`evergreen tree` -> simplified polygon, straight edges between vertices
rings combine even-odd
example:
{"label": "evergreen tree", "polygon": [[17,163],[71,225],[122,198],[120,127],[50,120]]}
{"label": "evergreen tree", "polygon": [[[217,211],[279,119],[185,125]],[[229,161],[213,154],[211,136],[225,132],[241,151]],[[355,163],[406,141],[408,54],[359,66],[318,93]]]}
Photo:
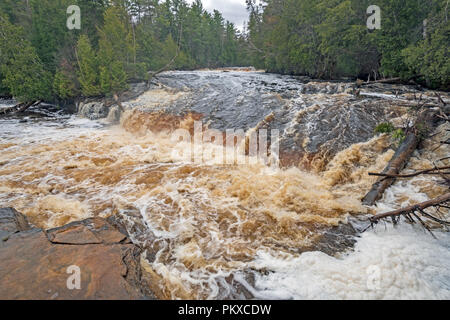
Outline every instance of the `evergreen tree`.
{"label": "evergreen tree", "polygon": [[88,37],[86,35],[82,35],[79,39],[77,44],[76,53],[78,65],[78,80],[81,86],[81,91],[84,96],[95,96],[100,95],[101,92],[99,76],[99,69],[97,60],[95,52],[92,48],[91,44]]}
{"label": "evergreen tree", "polygon": [[35,49],[25,37],[24,31],[20,26],[16,26],[10,23],[8,19],[4,14],[0,13],[0,71],[3,87],[20,102],[27,102],[44,99],[49,99],[51,95],[51,76],[48,72],[44,70],[44,66],[37,54]]}
{"label": "evergreen tree", "polygon": [[127,13],[123,7],[114,6],[107,9],[104,16],[104,23],[103,28],[99,29],[100,36],[98,56],[100,65],[100,81],[103,94],[110,95],[115,93],[119,93],[127,89],[127,81],[132,75],[132,66],[134,54],[134,49],[131,31],[128,24],[129,22]]}

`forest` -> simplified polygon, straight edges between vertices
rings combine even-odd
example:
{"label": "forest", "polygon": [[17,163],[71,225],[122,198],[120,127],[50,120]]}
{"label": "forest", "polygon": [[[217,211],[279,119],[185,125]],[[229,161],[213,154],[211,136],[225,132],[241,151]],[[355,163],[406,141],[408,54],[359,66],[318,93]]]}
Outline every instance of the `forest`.
{"label": "forest", "polygon": [[[450,79],[448,0],[381,0],[376,3],[381,9],[381,29],[371,31],[366,27],[368,0],[268,0],[264,1],[246,0],[250,20],[243,31],[239,31],[216,10],[211,13],[205,10],[200,0],[189,4],[184,0],[5,0],[0,3],[0,96],[12,96],[20,102],[43,100],[54,102],[82,97],[109,96],[126,90],[130,82],[146,80],[160,70],[170,69],[185,70],[231,66],[252,66],[269,72],[297,75],[306,75],[320,79],[373,79],[399,77],[406,82],[418,83],[430,88],[449,89]],[[72,4],[80,7],[82,24],[80,30],[69,30],[66,25],[67,9]]]}
{"label": "forest", "polygon": [[[241,58],[239,48],[243,40],[232,23],[225,21],[220,12],[208,13],[199,0],[190,5],[183,0],[170,0],[162,2],[155,0],[121,0],[117,1],[95,0],[36,0],[24,1],[8,0],[0,2],[0,79],[2,95],[11,95],[20,101],[70,99],[81,95],[86,97],[106,95],[125,90],[129,82],[148,78],[150,70],[157,70],[169,64],[174,59],[171,69],[192,69],[205,67],[209,68],[238,65]],[[80,30],[69,30],[66,25],[68,7],[75,4],[80,7],[82,24]]]}
{"label": "forest", "polygon": [[[247,0],[250,17],[248,29],[248,42],[251,48],[260,53],[252,56],[252,64],[271,72],[307,75],[317,78],[332,79],[342,77],[378,78],[399,77],[405,80],[413,80],[428,87],[449,89],[450,81],[450,61],[449,57],[450,27],[448,20],[448,0],[381,0],[377,1],[359,0],[268,0],[261,3],[254,0]],[[376,30],[368,30],[366,23],[368,17],[367,8],[375,3],[381,10],[381,28]]]}

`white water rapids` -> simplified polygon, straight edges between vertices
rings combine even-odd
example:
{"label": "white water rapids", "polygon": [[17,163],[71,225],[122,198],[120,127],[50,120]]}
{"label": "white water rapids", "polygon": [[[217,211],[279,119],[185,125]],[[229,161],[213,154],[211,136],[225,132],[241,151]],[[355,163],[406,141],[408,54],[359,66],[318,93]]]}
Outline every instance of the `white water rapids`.
{"label": "white water rapids", "polygon": [[[382,224],[356,237],[356,245],[330,256],[314,249],[326,230],[356,219],[362,227],[365,215],[384,212],[433,198],[448,190],[435,176],[422,176],[396,182],[373,209],[362,206],[360,200],[375,180],[366,173],[381,171],[394,153],[389,136],[373,136],[373,125],[384,120],[403,122],[405,113],[399,106],[385,111],[377,108],[390,95],[378,92],[355,98],[345,83],[302,83],[294,78],[257,73],[197,71],[168,73],[161,77],[161,86],[126,104],[127,110],[120,125],[52,112],[0,118],[0,207],[13,207],[26,215],[35,226],[49,228],[90,217],[118,215],[126,219],[133,240],[147,248],[148,255],[142,257],[143,266],[151,273],[160,298],[218,299],[223,298],[306,299],[450,299],[450,233],[435,229],[436,240],[419,227],[403,223],[397,227]],[[276,169],[259,164],[216,166],[192,163],[187,159],[174,157],[172,149],[188,147],[176,144],[164,130],[169,127],[190,127],[191,119],[183,111],[190,110],[203,117],[204,123],[221,130],[237,122],[236,127],[249,130],[263,123],[281,129],[281,144],[288,167]],[[450,154],[448,146],[436,149],[436,141],[443,140],[447,127],[441,126],[434,137],[410,161],[407,170],[416,170],[432,166],[434,161]],[[272,113],[274,120],[264,122]]]}

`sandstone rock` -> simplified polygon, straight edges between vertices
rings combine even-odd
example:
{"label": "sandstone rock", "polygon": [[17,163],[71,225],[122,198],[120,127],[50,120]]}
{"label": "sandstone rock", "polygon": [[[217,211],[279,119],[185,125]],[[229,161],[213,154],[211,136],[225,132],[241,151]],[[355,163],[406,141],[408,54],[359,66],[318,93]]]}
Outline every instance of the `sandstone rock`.
{"label": "sandstone rock", "polygon": [[30,229],[30,226],[25,216],[18,212],[12,208],[0,208],[0,242],[6,241],[9,237],[11,235],[18,232],[23,231]]}
{"label": "sandstone rock", "polygon": [[[106,220],[99,218],[92,218],[47,231],[35,229],[12,234],[0,249],[0,299],[117,299],[121,300],[136,299],[153,299],[154,297],[147,284],[141,282],[142,273],[139,262],[141,250],[130,242],[127,236],[120,231]],[[81,289],[69,289],[67,285],[69,277],[74,273],[67,273],[70,266],[78,266],[80,271]]]}

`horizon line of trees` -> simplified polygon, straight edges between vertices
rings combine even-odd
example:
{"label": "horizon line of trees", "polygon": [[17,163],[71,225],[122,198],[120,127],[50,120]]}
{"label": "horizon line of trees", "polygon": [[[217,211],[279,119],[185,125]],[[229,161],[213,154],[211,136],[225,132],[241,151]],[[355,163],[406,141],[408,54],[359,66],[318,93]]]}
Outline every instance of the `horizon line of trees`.
{"label": "horizon line of trees", "polygon": [[[240,65],[244,58],[241,54],[245,50],[240,50],[245,40],[232,23],[225,20],[220,12],[216,10],[210,13],[204,9],[201,0],[197,0],[190,4],[183,0],[1,0],[0,5],[0,95],[12,95],[20,102],[39,100],[53,101],[74,99],[75,97],[112,96],[126,90],[130,82],[147,80],[151,73],[169,64],[174,69],[214,68]],[[69,30],[65,24],[69,15],[65,12],[70,5],[78,5],[81,10],[81,30]]]}
{"label": "horizon line of trees", "polygon": [[[54,101],[72,100],[78,97],[111,96],[127,90],[129,82],[148,80],[152,73],[168,65],[173,69],[211,68],[233,66],[252,66],[276,73],[311,76],[319,79],[400,77],[405,80],[412,80],[431,88],[450,89],[450,25],[448,21],[448,0],[376,0],[381,10],[381,30],[368,30],[366,11],[372,0],[246,0],[249,20],[244,32],[240,32],[216,10],[211,13],[204,9],[201,0],[188,4],[186,0],[1,0],[0,5],[0,96],[12,95],[20,102],[39,100]],[[69,30],[66,25],[68,7],[75,4],[81,8],[82,30]]]}
{"label": "horizon line of trees", "polygon": [[[328,79],[347,77],[368,79],[398,77],[408,81],[412,79],[430,88],[450,89],[450,25],[448,18],[449,0],[298,0],[246,0],[247,8],[250,14],[248,29],[248,41],[253,65],[271,72],[289,74],[308,75],[315,78]],[[366,23],[368,18],[367,9],[371,5],[377,5],[381,10],[381,30],[369,30]]]}

